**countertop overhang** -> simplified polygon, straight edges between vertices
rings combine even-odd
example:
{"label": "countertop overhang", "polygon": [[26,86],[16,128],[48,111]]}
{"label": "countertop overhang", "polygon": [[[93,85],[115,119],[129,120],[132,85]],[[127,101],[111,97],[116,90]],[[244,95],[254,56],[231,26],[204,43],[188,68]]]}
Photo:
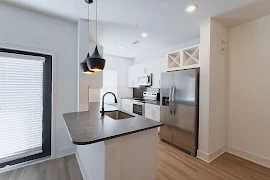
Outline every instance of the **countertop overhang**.
{"label": "countertop overhang", "polygon": [[163,123],[151,120],[133,113],[130,113],[113,106],[105,105],[105,112],[115,111],[118,110],[130,114],[135,117],[121,120],[115,120],[107,116],[102,117],[100,112],[101,108],[101,103],[89,103],[89,111],[81,112],[77,112],[67,113],[63,115],[68,131],[72,140],[73,144],[80,145],[85,145],[107,140],[146,130],[159,127],[164,125]]}

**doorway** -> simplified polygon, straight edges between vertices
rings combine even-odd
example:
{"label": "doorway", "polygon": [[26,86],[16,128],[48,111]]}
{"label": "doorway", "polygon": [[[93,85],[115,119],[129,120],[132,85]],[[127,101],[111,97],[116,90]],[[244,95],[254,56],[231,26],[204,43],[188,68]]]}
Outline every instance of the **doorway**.
{"label": "doorway", "polygon": [[46,157],[51,155],[51,129],[52,87],[52,56],[33,52],[29,52],[17,50],[0,48],[0,168],[10,165],[13,165],[32,160]]}

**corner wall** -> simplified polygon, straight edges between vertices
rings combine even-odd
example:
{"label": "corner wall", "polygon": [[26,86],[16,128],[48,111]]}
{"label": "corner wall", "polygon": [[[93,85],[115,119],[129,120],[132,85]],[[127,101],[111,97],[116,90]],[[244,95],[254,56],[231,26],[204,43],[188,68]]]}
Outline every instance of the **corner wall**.
{"label": "corner wall", "polygon": [[218,46],[220,37],[226,41],[227,31],[224,27],[214,20],[212,19],[207,19],[201,22],[200,31],[201,31],[200,38],[200,96],[199,133],[199,142],[198,153],[197,157],[209,163],[220,155],[225,152],[226,144],[226,130],[225,107],[225,83],[226,75],[225,77],[226,67],[225,65],[226,61],[226,56],[219,53]]}
{"label": "corner wall", "polygon": [[211,19],[210,52],[210,95],[209,118],[210,122],[209,131],[209,154],[219,154],[223,152],[225,148],[226,142],[226,120],[225,116],[226,86],[226,55],[219,53],[219,42],[221,38],[227,42],[227,29],[215,20]]}
{"label": "corner wall", "polygon": [[210,80],[210,33],[211,23],[210,18],[206,20],[202,21],[200,25],[200,79],[199,100],[199,126],[198,153],[198,157],[202,159],[207,159],[208,150],[209,148],[208,143],[209,145],[209,112]]}
{"label": "corner wall", "polygon": [[270,15],[235,27],[228,30],[228,61],[227,65],[228,69],[227,74],[228,79],[227,82],[227,117],[228,119],[227,130],[228,140],[227,138],[228,147],[228,151],[232,153],[268,167],[270,167],[270,115],[269,111],[270,103],[270,92],[269,69],[270,65],[269,54],[270,30]]}

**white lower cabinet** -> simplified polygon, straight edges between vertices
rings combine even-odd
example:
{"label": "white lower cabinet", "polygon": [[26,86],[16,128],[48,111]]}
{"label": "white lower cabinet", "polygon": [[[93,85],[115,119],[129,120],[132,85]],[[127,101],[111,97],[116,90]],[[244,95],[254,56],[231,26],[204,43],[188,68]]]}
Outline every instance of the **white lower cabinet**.
{"label": "white lower cabinet", "polygon": [[126,99],[122,99],[122,109],[128,112],[134,113],[133,112],[133,100]]}
{"label": "white lower cabinet", "polygon": [[[160,122],[160,106],[151,104],[147,104],[146,102],[145,107],[145,116],[146,118],[154,120]],[[160,128],[158,128],[158,131],[160,131]]]}
{"label": "white lower cabinet", "polygon": [[160,122],[160,106],[154,106],[153,111],[153,120],[155,120],[159,122]]}
{"label": "white lower cabinet", "polygon": [[153,119],[152,107],[153,106],[149,104],[145,104],[145,118],[152,119]]}
{"label": "white lower cabinet", "polygon": [[160,106],[151,104],[145,104],[145,116],[146,118],[154,120],[160,122]]}

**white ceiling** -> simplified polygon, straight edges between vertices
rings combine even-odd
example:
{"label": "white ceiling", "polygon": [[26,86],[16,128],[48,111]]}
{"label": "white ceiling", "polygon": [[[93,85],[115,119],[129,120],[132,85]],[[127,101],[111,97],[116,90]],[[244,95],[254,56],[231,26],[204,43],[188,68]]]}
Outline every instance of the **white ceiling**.
{"label": "white ceiling", "polygon": [[266,16],[270,14],[270,1],[268,0],[263,0],[265,1],[260,1],[249,4],[227,12],[214,17],[218,22],[222,23],[225,27],[230,28],[243,23],[247,22]]}
{"label": "white ceiling", "polygon": [[[114,55],[133,58],[156,51],[160,49],[166,48],[194,39],[199,38],[199,21],[209,17],[213,17],[231,10],[238,8],[242,6],[260,0],[98,0],[99,29],[98,31],[99,43],[104,46],[104,53]],[[59,17],[73,21],[80,19],[87,19],[87,5],[84,0],[0,0],[7,3],[35,11]],[[186,6],[192,3],[196,3],[199,7],[195,13],[187,14],[185,11]],[[95,4],[90,4],[90,19],[95,19]],[[143,32],[148,32],[149,36],[147,38],[143,38],[139,35]],[[131,44],[136,40],[143,41],[135,46]],[[125,47],[121,50],[119,46]]]}

